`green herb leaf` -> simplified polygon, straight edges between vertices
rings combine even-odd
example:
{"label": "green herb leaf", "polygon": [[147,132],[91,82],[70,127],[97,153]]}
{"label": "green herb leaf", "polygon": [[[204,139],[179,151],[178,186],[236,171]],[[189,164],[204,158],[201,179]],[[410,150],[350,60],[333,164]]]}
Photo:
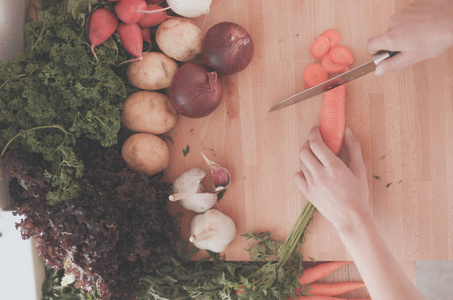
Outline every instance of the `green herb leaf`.
{"label": "green herb leaf", "polygon": [[182,150],[184,157],[186,157],[190,150],[189,145],[187,145],[185,149]]}
{"label": "green herb leaf", "polygon": [[387,184],[386,187],[389,188],[392,183],[393,182],[391,182]]}
{"label": "green herb leaf", "polygon": [[378,180],[382,180],[381,179],[378,175],[374,175],[373,177]]}

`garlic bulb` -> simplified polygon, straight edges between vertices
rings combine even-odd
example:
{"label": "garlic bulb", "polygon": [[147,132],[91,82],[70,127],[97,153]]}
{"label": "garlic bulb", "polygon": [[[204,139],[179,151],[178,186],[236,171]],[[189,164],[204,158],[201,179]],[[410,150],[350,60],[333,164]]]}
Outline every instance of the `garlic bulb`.
{"label": "garlic bulb", "polygon": [[213,0],[167,0],[167,3],[172,10],[179,15],[184,17],[191,18],[197,17],[210,12],[210,6]]}
{"label": "garlic bulb", "polygon": [[204,159],[209,166],[210,168],[210,174],[215,188],[215,192],[219,192],[227,188],[229,185],[231,181],[231,175],[229,171],[225,168],[214,162],[210,160],[202,153],[201,153]]}
{"label": "garlic bulb", "polygon": [[236,227],[234,221],[229,217],[218,210],[214,209],[210,209],[204,213],[195,216],[191,222],[191,235],[189,240],[199,249],[204,249],[219,253],[224,251],[228,245],[236,236]]}
{"label": "garlic bulb", "polygon": [[206,173],[204,170],[197,168],[193,168],[183,174],[174,181],[173,186],[173,190],[174,194],[169,197],[169,201],[179,201],[179,204],[186,209],[191,210],[198,213],[202,213],[215,206],[217,199],[217,195],[214,193],[203,192],[204,190],[201,180],[205,177]]}

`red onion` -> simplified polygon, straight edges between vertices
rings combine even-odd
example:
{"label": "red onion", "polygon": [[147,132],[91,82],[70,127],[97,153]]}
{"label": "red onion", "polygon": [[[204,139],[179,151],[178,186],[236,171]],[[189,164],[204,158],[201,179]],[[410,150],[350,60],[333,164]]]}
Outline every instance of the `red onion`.
{"label": "red onion", "polygon": [[209,67],[223,74],[233,74],[241,71],[247,67],[252,58],[254,50],[253,42],[247,31],[239,25],[231,22],[223,22],[215,25],[209,29],[205,36],[202,46],[202,55],[204,60]]}
{"label": "red onion", "polygon": [[186,63],[176,71],[171,83],[170,90],[170,97],[173,104],[179,113],[187,117],[194,118],[200,118],[208,115],[214,111],[219,105],[223,95],[223,88],[222,83],[219,79],[216,72],[212,71],[200,64],[190,63]]}

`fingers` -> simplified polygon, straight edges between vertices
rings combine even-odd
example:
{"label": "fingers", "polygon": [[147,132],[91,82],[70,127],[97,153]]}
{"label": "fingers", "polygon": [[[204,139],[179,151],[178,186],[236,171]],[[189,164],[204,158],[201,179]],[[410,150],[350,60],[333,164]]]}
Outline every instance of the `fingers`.
{"label": "fingers", "polygon": [[309,133],[309,144],[310,148],[313,153],[319,160],[324,166],[331,166],[339,161],[338,157],[332,153],[325,143],[323,142],[319,128],[319,127],[315,126]]}
{"label": "fingers", "polygon": [[381,75],[385,73],[388,73],[397,71],[415,63],[419,61],[412,55],[406,53],[408,52],[401,52],[396,55],[390,58],[386,59],[377,65],[375,72],[376,75]]}
{"label": "fingers", "polygon": [[299,189],[301,190],[304,195],[306,195],[308,192],[308,184],[304,175],[302,171],[298,171],[294,176],[294,180]]}
{"label": "fingers", "polygon": [[345,144],[347,148],[349,156],[349,167],[353,173],[357,176],[362,176],[366,174],[366,170],[362,155],[360,144],[358,140],[353,136],[352,131],[348,128],[346,128],[345,135]]}
{"label": "fingers", "polygon": [[303,146],[300,151],[299,153],[299,157],[302,161],[303,165],[312,173],[316,172],[316,170],[322,167],[323,167],[321,163],[311,150],[309,144],[308,140]]}
{"label": "fingers", "polygon": [[395,47],[393,40],[390,37],[388,32],[385,33],[374,37],[369,39],[367,43],[367,47],[370,53],[374,54],[382,50],[393,51],[398,51],[402,49],[395,49],[396,45]]}

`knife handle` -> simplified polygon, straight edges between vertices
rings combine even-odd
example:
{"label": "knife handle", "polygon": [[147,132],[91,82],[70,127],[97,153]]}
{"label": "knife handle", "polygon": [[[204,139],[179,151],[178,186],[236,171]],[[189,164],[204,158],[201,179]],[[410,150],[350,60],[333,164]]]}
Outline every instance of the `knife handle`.
{"label": "knife handle", "polygon": [[383,50],[378,52],[374,55],[373,56],[373,62],[377,65],[384,60],[393,56],[399,53],[400,52],[388,51]]}

